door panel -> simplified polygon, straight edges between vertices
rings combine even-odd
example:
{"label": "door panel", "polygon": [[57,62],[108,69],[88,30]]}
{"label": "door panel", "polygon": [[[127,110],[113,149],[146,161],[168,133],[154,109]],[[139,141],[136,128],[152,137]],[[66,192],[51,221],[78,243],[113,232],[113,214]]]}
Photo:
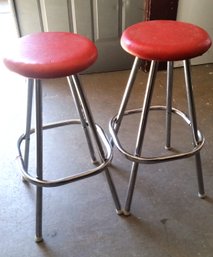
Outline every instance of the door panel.
{"label": "door panel", "polygon": [[23,0],[25,1],[20,0],[16,1],[17,0],[9,0],[9,3],[13,12],[16,25],[19,35],[25,35],[34,32],[41,31],[41,27],[40,12],[39,6],[37,1],[33,0]]}
{"label": "door panel", "polygon": [[126,54],[120,47],[120,37],[123,30],[128,26],[132,24],[143,20],[144,6],[144,0],[72,0],[13,0],[14,12],[21,36],[23,35],[39,31],[69,31],[81,34],[86,36],[93,40],[98,49],[99,57],[95,65],[88,71],[95,72],[120,70],[130,68],[132,63],[132,57]]}
{"label": "door panel", "polygon": [[[209,34],[212,39],[213,37],[213,17],[212,13],[213,7],[213,1],[211,0],[199,1],[201,0],[189,0],[185,1],[183,0],[179,0],[178,12],[177,19],[183,21],[184,21],[195,24],[205,29]],[[196,58],[192,59],[192,64],[196,64],[213,63],[213,47],[211,47],[208,52],[201,56]]]}
{"label": "door panel", "polygon": [[37,2],[40,4],[41,14],[41,23],[43,26],[43,30],[46,31],[70,31],[69,20],[69,9],[67,4],[67,0],[59,0],[61,1],[55,0],[41,0]]}
{"label": "door panel", "polygon": [[94,32],[93,33],[94,28],[93,21],[93,7],[90,0],[89,1],[81,0],[77,1],[73,0],[70,0],[70,4],[71,8],[69,9],[70,23],[70,31],[84,35],[93,40],[93,36]]}
{"label": "door panel", "polygon": [[118,38],[119,34],[119,6],[117,6],[117,1],[115,0],[106,1],[102,0],[96,0],[94,6],[94,23],[95,41],[104,40],[108,40]]}

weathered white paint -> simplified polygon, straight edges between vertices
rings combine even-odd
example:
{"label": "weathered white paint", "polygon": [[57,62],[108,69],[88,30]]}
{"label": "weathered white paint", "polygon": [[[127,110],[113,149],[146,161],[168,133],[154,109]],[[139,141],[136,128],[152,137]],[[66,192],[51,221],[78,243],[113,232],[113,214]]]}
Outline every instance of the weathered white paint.
{"label": "weathered white paint", "polygon": [[[205,29],[209,34],[212,39],[213,39],[213,0],[179,0],[179,4],[178,11],[177,20],[185,21],[191,23],[195,24]],[[208,52],[203,55],[203,56],[195,58],[192,60],[192,64],[196,64],[213,63],[213,47],[211,47]]]}
{"label": "weathered white paint", "polygon": [[[100,55],[95,69],[98,71],[123,69],[129,67],[130,57],[124,54],[119,44],[120,35],[124,28],[143,19],[144,8],[144,0],[56,0],[9,0],[13,8],[21,36],[34,32],[41,31],[73,31],[84,35],[94,40],[98,48]],[[179,0],[179,5],[177,19],[199,25],[208,31],[209,35],[213,38],[213,17],[212,13],[213,7],[213,0]],[[192,64],[213,63],[213,46],[207,53],[202,56],[192,60]],[[178,67],[179,62],[175,63]],[[102,66],[99,70],[98,66]]]}

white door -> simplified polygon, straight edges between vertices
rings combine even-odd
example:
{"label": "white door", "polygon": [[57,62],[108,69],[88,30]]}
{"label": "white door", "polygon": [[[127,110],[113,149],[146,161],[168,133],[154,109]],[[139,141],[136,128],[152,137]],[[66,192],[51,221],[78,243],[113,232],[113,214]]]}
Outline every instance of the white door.
{"label": "white door", "polygon": [[[178,11],[177,19],[183,21],[189,22],[197,25],[205,29],[209,34],[212,39],[213,37],[213,1],[211,0],[206,0],[202,1],[198,0],[179,0],[179,4]],[[203,55],[203,56],[192,59],[192,64],[196,64],[213,63],[213,47],[211,47],[208,52]]]}
{"label": "white door", "polygon": [[123,51],[120,46],[120,37],[123,30],[128,26],[132,24],[143,20],[144,6],[144,0],[10,0],[11,4],[13,8],[21,36],[34,32],[41,31],[69,31],[85,35],[94,41],[99,51],[99,59],[90,71],[96,71],[94,72],[120,70],[130,68],[133,59]]}

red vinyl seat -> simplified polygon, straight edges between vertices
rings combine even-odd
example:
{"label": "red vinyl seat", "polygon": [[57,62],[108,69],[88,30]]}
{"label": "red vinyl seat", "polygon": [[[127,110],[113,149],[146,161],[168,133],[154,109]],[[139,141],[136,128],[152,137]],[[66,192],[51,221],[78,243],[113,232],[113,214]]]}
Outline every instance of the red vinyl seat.
{"label": "red vinyl seat", "polygon": [[157,20],[142,22],[133,25],[127,28],[123,33],[121,39],[121,45],[123,49],[132,55],[136,56],[142,59],[148,60],[167,61],[173,61],[189,59],[196,57],[201,55],[207,51],[211,45],[211,40],[207,32],[201,28],[195,25],[179,21]]}
{"label": "red vinyl seat", "polygon": [[81,72],[90,66],[96,61],[98,53],[96,47],[90,40],[83,36],[77,34],[66,32],[42,32],[25,36],[12,43],[12,48],[9,48],[4,60],[5,65],[12,71],[29,78],[37,78],[41,79],[46,78],[51,78],[64,77]]}

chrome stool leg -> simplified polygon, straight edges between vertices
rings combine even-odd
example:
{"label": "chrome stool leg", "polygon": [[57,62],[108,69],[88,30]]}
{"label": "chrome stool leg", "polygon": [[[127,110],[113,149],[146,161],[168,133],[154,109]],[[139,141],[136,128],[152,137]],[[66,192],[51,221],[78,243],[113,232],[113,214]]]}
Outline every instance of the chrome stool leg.
{"label": "chrome stool leg", "polygon": [[[138,132],[135,150],[135,156],[140,156],[141,154],[142,148],[145,132],[147,121],[151,103],[151,101],[156,75],[158,68],[158,62],[156,61],[152,61],[149,74],[146,90],[144,98],[144,101],[141,113],[141,117]],[[124,212],[125,216],[130,214],[131,203],[135,185],[139,163],[137,162],[133,162],[130,176],[129,183],[127,191],[127,195],[125,205]]]}
{"label": "chrome stool leg", "polygon": [[[184,65],[184,68],[185,80],[187,96],[189,113],[190,118],[191,122],[192,133],[193,135],[194,146],[197,146],[199,142],[198,128],[197,127],[196,113],[194,101],[191,78],[190,61],[191,60],[185,60],[183,61]],[[200,152],[198,152],[195,154],[196,162],[197,175],[198,183],[198,195],[200,198],[204,198],[205,196],[204,184],[203,180],[202,167],[201,163]]]}
{"label": "chrome stool leg", "polygon": [[[141,62],[141,61],[137,56],[134,61],[126,87],[122,100],[118,113],[116,117],[116,120],[113,126],[113,128],[115,131],[115,133],[118,133],[120,126],[120,124],[123,118],[125,110],[127,106],[130,95],[135,81],[139,66]],[[111,137],[111,141],[112,147],[114,144],[112,138]],[[127,215],[126,211],[124,209],[124,214]],[[109,172],[108,171],[107,175],[110,176]],[[109,185],[111,184],[113,187],[113,184],[111,183],[109,183]],[[133,180],[134,179],[130,180],[133,181]]]}
{"label": "chrome stool leg", "polygon": [[[33,92],[34,80],[32,79],[28,79],[28,88],[27,103],[27,107],[26,122],[26,126],[24,138],[25,138],[25,142],[24,159],[24,165],[27,172],[28,169],[29,157],[30,139],[31,124],[32,114],[32,108]],[[24,178],[23,179],[24,181]]]}
{"label": "chrome stool leg", "polygon": [[84,108],[82,104],[81,99],[78,95],[78,93],[75,88],[75,80],[71,77],[67,77],[68,82],[70,89],[71,92],[74,100],[75,105],[80,117],[81,122],[86,138],[88,146],[89,149],[92,162],[93,163],[95,164],[97,161],[96,156],[95,158],[95,153],[94,148],[92,144],[92,141],[89,130],[88,129],[88,124],[86,120]]}
{"label": "chrome stool leg", "polygon": [[[39,80],[35,80],[35,125],[36,155],[36,170],[37,178],[41,180],[43,179],[43,145],[42,116],[42,92],[41,81]],[[36,186],[36,233],[35,238],[36,242],[40,242],[43,241],[42,234],[42,195],[43,191],[42,187]]]}
{"label": "chrome stool leg", "polygon": [[[74,83],[70,83],[71,89],[72,93],[73,91],[73,96],[77,98],[75,100],[78,106],[78,103],[81,104],[82,108],[78,108],[79,114],[82,119],[82,125],[84,124],[88,124],[90,128],[98,149],[101,160],[105,160],[105,155],[101,142],[99,138],[94,120],[88,103],[85,97],[85,95],[78,76],[77,75],[73,75],[69,77],[69,81],[71,82],[72,81]],[[116,207],[116,211],[118,215],[122,214],[121,206],[119,200],[113,181],[109,172],[108,168],[106,166],[105,171],[106,177],[108,182],[111,193]],[[88,132],[88,139],[89,137],[88,144],[92,141]]]}
{"label": "chrome stool leg", "polygon": [[167,85],[166,102],[166,142],[165,149],[171,149],[171,128],[172,110],[172,99],[173,81],[173,62],[169,61],[167,63]]}
{"label": "chrome stool leg", "polygon": [[[141,63],[141,60],[137,57],[136,57],[133,64],[125,90],[121,103],[116,119],[116,121],[114,125],[114,131],[118,133],[121,121],[122,121],[124,114],[125,111],[127,106],[130,95],[134,84],[139,67]],[[113,142],[112,140],[112,144],[113,146]]]}

